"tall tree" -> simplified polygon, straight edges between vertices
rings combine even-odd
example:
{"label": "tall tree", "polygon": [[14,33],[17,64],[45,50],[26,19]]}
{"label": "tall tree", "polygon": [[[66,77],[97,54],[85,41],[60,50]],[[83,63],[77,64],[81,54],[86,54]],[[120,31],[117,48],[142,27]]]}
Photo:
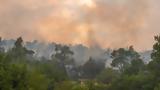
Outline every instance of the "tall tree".
{"label": "tall tree", "polygon": [[160,36],[155,36],[155,40],[156,42],[153,46],[153,51],[151,55],[151,58],[155,61],[156,61],[160,62]]}
{"label": "tall tree", "polygon": [[119,72],[118,71],[111,68],[107,68],[105,69],[97,76],[97,80],[101,82],[106,84],[110,84],[115,80],[118,78],[119,74]]}
{"label": "tall tree", "polygon": [[151,56],[152,60],[149,64],[148,66],[151,72],[152,72],[157,75],[160,75],[160,70],[159,72],[160,64],[160,36],[155,36],[155,40],[156,42],[153,46],[153,50]]}
{"label": "tall tree", "polygon": [[124,74],[129,75],[135,75],[143,71],[145,71],[145,65],[143,61],[144,60],[138,59],[134,60],[133,61],[132,59],[131,64],[128,68],[125,69]]}
{"label": "tall tree", "polygon": [[131,62],[131,61],[136,60],[140,58],[140,55],[134,50],[133,46],[131,46],[127,49],[121,48],[117,50],[114,50],[111,54],[111,58],[112,56],[113,60],[111,64],[111,66],[118,68],[121,72],[123,72],[125,68],[129,66]]}
{"label": "tall tree", "polygon": [[20,36],[16,41],[13,48],[9,51],[9,55],[12,55],[10,56],[18,59],[24,59],[28,57],[26,56],[33,56],[34,52],[35,51],[29,50],[28,49],[24,47],[23,42],[23,40]]}
{"label": "tall tree", "polygon": [[101,61],[95,60],[94,59],[90,57],[90,59],[81,67],[82,69],[82,77],[88,79],[94,79],[97,75],[101,73],[101,70],[102,72],[105,68],[105,63]]}
{"label": "tall tree", "polygon": [[56,53],[52,56],[58,59],[59,60],[61,61],[59,62],[64,62],[62,63],[67,64],[70,59],[71,61],[71,56],[74,54],[72,50],[71,52],[71,50],[68,46],[64,45],[65,46],[58,44],[55,46],[55,49]]}
{"label": "tall tree", "polygon": [[70,49],[68,46],[64,45],[65,46],[58,44],[55,46],[55,51],[56,53],[52,56],[54,60],[55,59],[58,61],[59,65],[66,74],[67,72],[65,66],[69,64],[73,64],[74,62],[73,58],[72,57],[73,53],[74,54]]}

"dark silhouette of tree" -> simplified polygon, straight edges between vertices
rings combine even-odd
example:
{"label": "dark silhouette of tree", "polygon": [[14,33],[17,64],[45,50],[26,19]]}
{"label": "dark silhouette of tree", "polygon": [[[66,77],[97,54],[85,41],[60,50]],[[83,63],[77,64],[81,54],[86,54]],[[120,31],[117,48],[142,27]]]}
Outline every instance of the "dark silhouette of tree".
{"label": "dark silhouette of tree", "polygon": [[138,59],[139,61],[140,56],[133,48],[133,46],[130,46],[129,49],[119,48],[121,49],[115,50],[111,53],[111,58],[113,58],[113,60],[111,64],[113,67],[117,67],[122,73],[126,67],[128,67],[132,60],[137,60]]}
{"label": "dark silhouette of tree", "polygon": [[153,50],[151,56],[151,57],[153,61],[150,62],[148,66],[151,72],[152,72],[156,75],[159,76],[160,74],[159,67],[160,69],[160,36],[155,36],[155,40],[156,42],[153,46]]}
{"label": "dark silhouette of tree", "polygon": [[103,69],[104,71],[105,66],[105,63],[97,60],[97,61],[93,59],[90,57],[90,59],[81,67],[82,69],[82,77],[86,78],[87,79],[94,79]]}
{"label": "dark silhouette of tree", "polygon": [[74,54],[70,49],[68,46],[64,45],[65,46],[58,44],[55,46],[55,52],[56,52],[52,57],[57,59],[58,61],[59,62],[64,66],[70,62],[74,61],[73,60],[72,55]]}
{"label": "dark silhouette of tree", "polygon": [[155,40],[156,42],[153,46],[153,54],[152,52],[151,57],[152,59],[160,62],[160,36],[155,36]]}
{"label": "dark silhouette of tree", "polygon": [[132,60],[130,66],[129,67],[125,69],[124,74],[129,75],[135,75],[143,71],[145,71],[145,65],[143,61],[144,60],[138,59],[134,60]]}
{"label": "dark silhouette of tree", "polygon": [[58,63],[60,67],[59,67],[61,71],[65,72],[63,73],[67,75],[66,65],[72,65],[73,64],[74,66],[74,61],[72,57],[73,53],[74,54],[70,49],[68,46],[59,44],[56,44],[55,47],[55,52],[57,52],[53,55],[52,56],[52,57],[55,61],[56,59]]}
{"label": "dark silhouette of tree", "polygon": [[15,48],[23,48],[23,39],[20,37],[16,40],[15,44]]}
{"label": "dark silhouette of tree", "polygon": [[56,58],[64,62],[65,60],[70,58],[70,56],[72,56],[74,54],[70,49],[69,47],[65,45],[63,46],[59,44],[58,43],[55,47],[56,54],[54,55],[55,57]]}
{"label": "dark silhouette of tree", "polygon": [[23,42],[23,40],[20,36],[16,41],[14,46],[11,50],[10,52],[9,50],[9,52],[11,56],[16,58],[19,59],[24,59],[28,57],[29,56],[33,56],[34,52],[35,51],[29,50],[28,49],[24,47]]}
{"label": "dark silhouette of tree", "polygon": [[[70,48],[70,46],[57,44],[55,45],[55,54],[53,54],[53,58],[51,60],[46,58],[40,59],[41,58],[36,58],[29,60],[28,56],[33,56],[34,52],[26,48],[22,38],[20,36],[14,44],[14,46],[10,51],[0,52],[0,90],[160,90],[160,77],[159,79],[160,73],[160,36],[155,36],[155,43],[153,46],[153,50],[151,55],[152,61],[148,63],[144,64],[143,60],[141,59],[139,54],[134,49],[132,45],[128,48],[122,48],[115,50],[110,54],[113,60],[111,64],[113,66],[110,68],[106,68],[105,65],[106,64],[105,60],[94,59],[90,57],[88,61],[84,65],[72,67],[75,65],[73,57],[73,52]],[[75,79],[69,77],[67,72],[71,72],[76,70]],[[5,43],[1,46],[1,42],[5,41],[0,38],[0,47],[4,47]],[[74,75],[72,75],[69,76],[74,77]],[[114,67],[119,69],[112,68]],[[53,45],[52,49],[54,48]]]}
{"label": "dark silhouette of tree", "polygon": [[118,71],[111,68],[107,68],[105,69],[97,76],[97,80],[101,82],[106,84],[110,84],[119,77],[120,73],[119,75]]}

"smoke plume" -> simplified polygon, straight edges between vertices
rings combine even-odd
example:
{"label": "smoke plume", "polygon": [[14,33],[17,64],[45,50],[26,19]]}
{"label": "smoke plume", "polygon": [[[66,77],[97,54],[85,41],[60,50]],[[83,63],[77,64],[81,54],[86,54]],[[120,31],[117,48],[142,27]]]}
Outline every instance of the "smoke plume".
{"label": "smoke plume", "polygon": [[34,40],[34,39],[43,41],[48,42],[54,42],[68,44],[83,44],[90,47],[94,47],[96,46],[106,48],[113,48],[126,47],[130,45],[134,45],[136,49],[141,50],[149,49],[152,47],[153,39],[152,39],[155,34],[159,32],[160,26],[159,28],[158,22],[160,22],[160,15],[158,11],[160,7],[159,6],[160,2],[157,0],[0,0],[0,35],[5,38],[16,38],[20,36],[24,37],[25,40]]}

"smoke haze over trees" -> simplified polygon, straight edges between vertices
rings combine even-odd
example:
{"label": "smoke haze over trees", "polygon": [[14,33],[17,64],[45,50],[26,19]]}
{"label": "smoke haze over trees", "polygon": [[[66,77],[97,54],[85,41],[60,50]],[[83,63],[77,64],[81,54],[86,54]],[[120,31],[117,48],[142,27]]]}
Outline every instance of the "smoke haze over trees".
{"label": "smoke haze over trees", "polygon": [[[3,40],[3,38],[0,39],[0,89],[3,90],[52,90],[112,90],[117,90],[121,89],[126,90],[159,90],[159,79],[157,79],[159,76],[159,50],[160,36],[155,36],[155,43],[153,46],[153,51],[147,51],[143,53],[138,53],[132,46],[125,48],[121,48],[113,50],[111,49],[104,49],[97,47],[88,48],[82,45],[76,45],[74,46],[70,45],[58,44],[54,43],[50,44],[40,43],[38,41],[28,42],[24,42],[22,38],[20,37],[15,40]],[[81,55],[78,57],[76,56]],[[148,56],[151,55],[151,57]]]}
{"label": "smoke haze over trees", "polygon": [[160,90],[160,37],[160,14],[159,10],[160,8],[160,0],[0,0],[0,90]]}
{"label": "smoke haze over trees", "polygon": [[[111,56],[111,53],[113,50],[109,48],[104,49],[98,46],[96,46],[89,48],[85,46],[84,46],[81,44],[77,45],[69,45],[69,46],[74,53],[73,57],[78,65],[82,65],[83,64],[91,57],[104,60],[111,60],[107,62],[110,62],[112,60],[110,56]],[[34,53],[34,57],[39,58],[44,58],[51,59],[53,53],[54,55],[55,51],[56,43],[50,43],[40,42],[36,40],[35,40],[31,42],[25,42],[23,43],[26,48],[30,50],[32,50],[36,53]],[[7,51],[14,47],[14,44],[16,40],[10,39],[12,40],[6,40],[2,38],[1,42],[1,46],[5,48],[5,51]],[[141,58],[144,59],[145,62],[149,62],[150,60],[150,55],[148,54],[151,54],[151,49],[150,51],[146,51],[140,52]]]}

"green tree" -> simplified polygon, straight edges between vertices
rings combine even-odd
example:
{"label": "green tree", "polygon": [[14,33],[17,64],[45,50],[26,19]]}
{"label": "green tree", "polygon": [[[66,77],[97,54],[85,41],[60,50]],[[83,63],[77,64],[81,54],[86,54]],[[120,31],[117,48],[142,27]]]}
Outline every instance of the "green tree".
{"label": "green tree", "polygon": [[56,52],[53,56],[52,54],[52,59],[56,61],[59,66],[59,71],[60,69],[63,73],[64,71],[64,73],[67,77],[68,73],[66,69],[66,65],[74,65],[75,63],[74,64],[74,59],[72,58],[74,53],[72,52],[68,46],[64,45],[57,44],[55,47],[55,52]]}
{"label": "green tree", "polygon": [[140,58],[140,55],[134,50],[132,46],[130,46],[129,49],[119,48],[121,49],[115,50],[111,53],[111,58],[112,56],[113,60],[111,64],[111,66],[118,68],[122,73],[125,69],[126,68],[129,66],[132,60],[136,60]]}
{"label": "green tree", "polygon": [[82,69],[82,77],[88,79],[94,79],[100,72],[101,74],[101,70],[102,72],[105,68],[105,63],[97,60],[97,61],[91,58],[81,67]]}
{"label": "green tree", "polygon": [[29,74],[29,79],[28,77],[29,81],[29,90],[47,90],[48,88],[48,83],[49,83],[47,78],[45,77],[46,76],[36,70],[32,70]]}
{"label": "green tree", "polygon": [[73,84],[74,86],[73,82],[69,81],[64,81],[60,83],[58,83],[55,85],[55,89],[53,90],[72,90]]}
{"label": "green tree", "polygon": [[142,74],[134,75],[124,75],[119,78],[113,82],[109,90],[154,90],[153,84],[154,80],[152,75],[150,76],[151,75],[147,75],[144,73],[140,73]]}
{"label": "green tree", "polygon": [[38,64],[39,69],[38,67],[39,71],[40,71],[44,74],[49,78],[51,79],[51,78],[58,82],[62,80],[64,80],[65,76],[64,77],[64,72],[60,70],[59,71],[59,67],[56,62],[47,60],[46,61],[40,62],[39,66]]}
{"label": "green tree", "polygon": [[24,47],[23,42],[23,40],[20,36],[16,41],[13,48],[8,52],[9,54],[10,59],[11,58],[14,57],[14,60],[21,60],[21,61],[25,59],[27,59],[28,56],[33,56],[34,52],[35,51],[29,50],[28,49]]}
{"label": "green tree", "polygon": [[64,64],[68,64],[70,61],[71,59],[72,61],[72,55],[74,54],[70,49],[68,46],[64,45],[64,46],[59,44],[58,43],[55,47],[56,54],[55,54],[52,56],[58,59],[58,60]]}
{"label": "green tree", "polygon": [[29,86],[28,81],[28,72],[26,68],[26,66],[22,65],[9,64],[9,66],[8,64],[6,68],[5,66],[0,67],[0,90],[28,90]]}
{"label": "green tree", "polygon": [[151,56],[152,60],[148,65],[148,69],[150,74],[154,75],[154,81],[151,83],[154,83],[153,88],[154,86],[156,90],[158,87],[157,87],[160,81],[160,77],[159,79],[160,73],[159,69],[160,67],[160,36],[155,36],[155,41],[156,41],[154,45],[153,46],[153,50]]}
{"label": "green tree", "polygon": [[109,84],[113,82],[114,80],[118,78],[119,74],[118,71],[114,70],[111,68],[107,68],[105,69],[97,76],[97,80],[105,84]]}
{"label": "green tree", "polygon": [[11,81],[12,89],[15,90],[28,90],[29,86],[28,81],[29,80],[28,76],[29,78],[28,73],[26,66],[21,64],[18,65],[17,63],[17,65],[13,64],[13,66],[12,64],[9,72],[12,78],[11,77]]}
{"label": "green tree", "polygon": [[131,65],[127,68],[125,69],[124,74],[128,75],[132,75],[135,74],[135,75],[141,72],[145,71],[145,65],[143,61],[144,60],[138,59],[137,60],[133,60],[131,61]]}
{"label": "green tree", "polygon": [[148,66],[149,70],[157,76],[159,76],[160,74],[159,67],[160,69],[160,36],[155,36],[155,40],[156,42],[153,46],[153,50],[151,56],[152,60],[149,64]]}

